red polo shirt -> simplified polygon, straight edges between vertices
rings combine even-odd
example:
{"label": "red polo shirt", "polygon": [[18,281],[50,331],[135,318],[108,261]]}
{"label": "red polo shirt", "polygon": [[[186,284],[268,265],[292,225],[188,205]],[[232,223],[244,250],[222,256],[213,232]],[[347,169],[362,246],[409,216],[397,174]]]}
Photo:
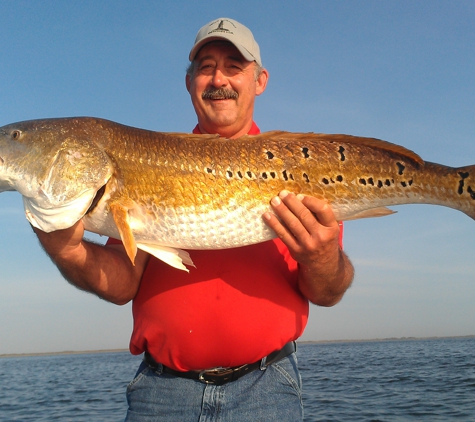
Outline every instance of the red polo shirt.
{"label": "red polo shirt", "polygon": [[[156,361],[174,369],[182,371],[210,368],[218,366],[229,367],[257,361],[290,341],[297,339],[303,332],[308,320],[308,301],[299,291],[297,284],[297,262],[293,260],[284,244],[278,238],[260,244],[224,250],[188,250],[196,266],[189,273],[175,269],[152,256],[143,275],[138,293],[133,302],[134,326],[129,349],[134,355],[148,351]],[[259,134],[259,128],[254,123],[248,134]],[[197,125],[193,132],[200,133]]]}

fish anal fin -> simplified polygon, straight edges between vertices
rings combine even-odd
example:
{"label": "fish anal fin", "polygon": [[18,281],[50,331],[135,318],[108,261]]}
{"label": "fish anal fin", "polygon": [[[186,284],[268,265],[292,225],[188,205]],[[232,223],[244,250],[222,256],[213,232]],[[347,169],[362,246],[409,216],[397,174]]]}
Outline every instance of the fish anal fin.
{"label": "fish anal fin", "polygon": [[366,218],[370,218],[381,217],[389,215],[396,213],[396,211],[394,211],[386,207],[377,207],[379,208],[375,208],[361,211],[351,215],[348,217],[344,218],[345,221]]}
{"label": "fish anal fin", "polygon": [[137,247],[135,239],[128,221],[128,209],[119,203],[110,203],[110,210],[124,246],[128,256],[134,266],[135,264],[135,258],[137,251]]}
{"label": "fish anal fin", "polygon": [[189,272],[189,271],[184,264],[186,264],[194,267],[193,261],[191,260],[190,256],[187,252],[183,250],[159,245],[147,244],[142,244],[138,243],[138,248],[154,256],[158,259],[162,261],[175,268]]}

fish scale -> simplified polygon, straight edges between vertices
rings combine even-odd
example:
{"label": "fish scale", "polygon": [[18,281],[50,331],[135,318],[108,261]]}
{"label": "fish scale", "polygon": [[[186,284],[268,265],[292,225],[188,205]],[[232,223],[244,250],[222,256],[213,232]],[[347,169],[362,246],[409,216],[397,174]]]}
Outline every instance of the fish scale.
{"label": "fish scale", "polygon": [[443,205],[460,210],[475,219],[475,166],[453,168],[423,161],[417,154],[400,146],[376,139],[350,136],[275,131],[231,140],[212,135],[199,135],[155,132],[129,127],[102,119],[81,117],[37,120],[16,123],[0,128],[0,191],[17,189],[23,196],[27,218],[33,226],[48,232],[69,227],[82,218],[87,230],[122,240],[132,262],[138,247],[181,269],[192,262],[187,254],[177,249],[218,249],[242,246],[269,240],[276,235],[262,222],[262,214],[271,209],[268,202],[283,189],[327,200],[339,221],[392,214],[386,206],[416,203]]}

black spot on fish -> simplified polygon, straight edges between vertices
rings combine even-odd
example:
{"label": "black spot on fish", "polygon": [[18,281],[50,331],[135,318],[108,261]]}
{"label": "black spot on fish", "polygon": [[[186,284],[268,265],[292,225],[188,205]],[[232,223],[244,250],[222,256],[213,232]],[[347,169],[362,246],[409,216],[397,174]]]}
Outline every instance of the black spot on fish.
{"label": "black spot on fish", "polygon": [[303,177],[304,177],[306,183],[310,183],[310,180],[307,174],[305,173],[303,173]]}
{"label": "black spot on fish", "polygon": [[338,182],[342,182],[343,180],[343,176],[342,175],[338,175],[336,178],[336,179]]}
{"label": "black spot on fish", "polygon": [[367,183],[365,179],[364,178],[360,178],[362,179],[359,179],[359,183],[363,185],[366,185]]}
{"label": "black spot on fish", "polygon": [[263,172],[262,174],[262,178],[265,179],[269,178],[268,177],[266,172]]}
{"label": "black spot on fish", "polygon": [[383,186],[383,184],[381,180],[378,180],[377,186],[378,188],[382,188]]}
{"label": "black spot on fish", "polygon": [[345,149],[343,146],[340,146],[338,151],[340,154],[340,161],[342,161],[342,162],[346,160],[346,157],[344,153]]}
{"label": "black spot on fish", "polygon": [[405,167],[402,163],[398,162],[396,162],[396,164],[398,168],[398,173],[399,175],[403,175],[405,168]]}
{"label": "black spot on fish", "polygon": [[458,192],[460,195],[463,194],[464,186],[464,179],[465,179],[469,177],[469,173],[467,172],[459,172],[458,174],[460,175],[461,179],[459,183],[459,184]]}
{"label": "black spot on fish", "polygon": [[207,173],[211,173],[214,171],[212,169],[208,167],[207,169],[206,167],[206,171]]}
{"label": "black spot on fish", "polygon": [[413,180],[412,179],[408,181],[409,186],[411,186],[413,184]]}
{"label": "black spot on fish", "polygon": [[285,169],[282,173],[284,180],[287,181],[288,179],[287,171]]}
{"label": "black spot on fish", "polygon": [[237,174],[240,179],[244,178],[243,177],[242,173],[240,172],[242,171],[238,171]]}
{"label": "black spot on fish", "polygon": [[233,177],[233,173],[232,172],[228,170],[226,173],[228,177],[228,178],[232,178]]}
{"label": "black spot on fish", "polygon": [[407,187],[407,183],[404,181],[402,181],[401,184],[402,187]]}
{"label": "black spot on fish", "polygon": [[374,186],[374,181],[372,177],[370,177],[369,179],[368,177],[368,181],[367,179],[369,185]]}
{"label": "black spot on fish", "polygon": [[308,153],[309,149],[307,147],[303,147],[302,150],[302,151],[304,158],[308,158],[311,156]]}
{"label": "black spot on fish", "polygon": [[276,173],[274,172],[270,172],[270,174],[271,178],[275,179],[276,177]]}
{"label": "black spot on fish", "polygon": [[253,177],[253,173],[251,171],[247,171],[247,175],[251,180]]}
{"label": "black spot on fish", "polygon": [[391,185],[391,181],[388,179],[386,179],[385,184],[386,186],[390,186]]}
{"label": "black spot on fish", "polygon": [[293,182],[295,180],[293,174],[291,173],[289,173],[289,177]]}
{"label": "black spot on fish", "polygon": [[327,178],[323,178],[322,181],[324,184],[328,185],[330,183],[328,179]]}
{"label": "black spot on fish", "polygon": [[475,200],[475,191],[470,187],[472,186],[468,186],[467,189],[467,191],[470,195],[471,199]]}
{"label": "black spot on fish", "polygon": [[266,151],[267,157],[270,161],[272,159],[274,158],[274,154],[270,151]]}

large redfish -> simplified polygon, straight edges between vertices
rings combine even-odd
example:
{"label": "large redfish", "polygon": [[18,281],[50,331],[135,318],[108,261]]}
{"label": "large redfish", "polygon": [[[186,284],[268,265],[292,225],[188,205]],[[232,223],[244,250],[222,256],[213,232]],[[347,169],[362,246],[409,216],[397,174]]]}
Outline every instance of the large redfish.
{"label": "large redfish", "polygon": [[391,205],[418,203],[442,205],[457,209],[475,219],[475,166],[453,168],[423,161],[418,155],[400,146],[376,139],[339,135],[291,133],[276,131],[231,140],[211,135],[197,135],[155,132],[129,127],[102,119],[81,117],[27,121],[0,127],[0,191],[15,190],[23,195],[26,217],[32,225],[46,232],[67,228],[82,218],[87,230],[122,240],[132,262],[138,247],[178,268],[186,269],[182,262],[192,264],[187,253],[175,248],[194,249],[216,249],[238,247],[268,240],[276,236],[262,221],[261,215],[269,209],[269,200],[284,189],[325,199],[330,203],[338,220],[344,220],[384,215],[393,212],[384,207]]}

